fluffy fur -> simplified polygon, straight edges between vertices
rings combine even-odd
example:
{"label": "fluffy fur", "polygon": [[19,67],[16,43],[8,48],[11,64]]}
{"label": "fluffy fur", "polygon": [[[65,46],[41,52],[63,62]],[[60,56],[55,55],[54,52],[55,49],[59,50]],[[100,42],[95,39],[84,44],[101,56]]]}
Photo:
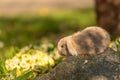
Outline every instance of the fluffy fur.
{"label": "fluffy fur", "polygon": [[94,54],[98,54],[104,52],[105,50],[108,46],[110,42],[110,35],[103,29],[99,27],[93,26],[94,27],[89,27],[81,31],[82,32],[78,31],[78,32],[73,34],[73,35],[68,36],[61,39],[60,40],[58,43],[58,44],[57,48],[59,53],[62,55],[67,56],[71,55],[75,56],[83,54],[90,54],[90,55]]}

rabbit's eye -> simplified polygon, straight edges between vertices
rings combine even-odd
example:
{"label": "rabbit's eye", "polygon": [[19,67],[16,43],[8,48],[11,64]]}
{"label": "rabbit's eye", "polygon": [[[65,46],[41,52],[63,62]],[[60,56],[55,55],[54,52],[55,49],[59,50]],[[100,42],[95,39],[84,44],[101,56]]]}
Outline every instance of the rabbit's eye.
{"label": "rabbit's eye", "polygon": [[61,48],[65,48],[65,45],[61,45]]}
{"label": "rabbit's eye", "polygon": [[64,45],[61,45],[61,48],[64,48]]}

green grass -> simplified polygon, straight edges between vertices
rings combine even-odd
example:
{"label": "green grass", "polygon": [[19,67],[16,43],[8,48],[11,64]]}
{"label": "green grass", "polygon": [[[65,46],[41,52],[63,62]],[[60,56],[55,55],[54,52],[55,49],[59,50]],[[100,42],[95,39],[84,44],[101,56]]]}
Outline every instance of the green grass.
{"label": "green grass", "polygon": [[[55,41],[57,39],[59,39],[60,35],[64,36],[65,35],[72,32],[80,30],[86,27],[96,25],[96,17],[95,13],[93,9],[87,9],[83,10],[58,10],[50,12],[44,15],[42,14],[41,16],[40,14],[36,15],[20,16],[4,17],[0,17],[0,58],[7,59],[11,58],[21,50],[25,50],[27,49],[28,50],[23,52],[30,52],[31,49],[38,48],[38,43],[40,46],[42,44],[36,42],[54,40],[52,39],[53,37]],[[0,59],[0,79],[2,78],[6,79],[10,79],[9,75],[16,76],[16,69],[14,69],[11,71],[7,71],[7,70],[5,66],[5,60],[2,60]],[[16,78],[11,80],[25,80],[29,78],[30,77],[34,77],[33,72],[29,71],[28,72],[23,74],[23,75],[17,77]],[[110,47],[118,51],[116,52],[120,52],[119,46],[120,48],[120,42],[119,38],[112,42]],[[56,44],[54,48],[55,49],[52,49],[48,47],[47,52],[47,54],[51,50],[57,49],[56,48]],[[62,60],[60,59],[61,60],[56,60],[55,64],[56,63],[57,64]],[[41,41],[42,36],[47,38],[47,40],[44,39]],[[56,58],[54,57],[58,57],[57,55],[53,55],[55,61]],[[43,50],[44,46],[40,49]],[[49,43],[51,44],[52,42],[56,43],[53,41]],[[34,44],[35,45],[27,45],[30,44]],[[18,48],[18,47],[22,47],[22,49],[20,48]],[[48,43],[47,46],[49,46]],[[16,45],[17,47],[15,47]],[[23,49],[24,47],[25,49]],[[54,36],[51,36],[52,35]],[[114,47],[115,45],[115,48]],[[3,58],[4,57],[6,58]]]}
{"label": "green grass", "polygon": [[52,13],[52,17],[56,18],[55,19],[67,21],[65,22],[69,23],[76,23],[80,25],[80,28],[83,28],[88,26],[95,25],[96,21],[95,19],[96,15],[95,17],[95,11],[92,9],[84,9],[82,10],[72,10],[64,11],[66,10],[62,11],[57,11]]}
{"label": "green grass", "polygon": [[[43,15],[37,14],[39,15],[35,15],[29,16],[31,15],[25,16],[19,16],[5,17],[1,17],[0,20],[0,42],[3,42],[4,46],[3,48],[5,47],[12,46],[16,46],[21,47],[25,45],[27,45],[38,41],[42,38],[40,37],[46,37],[50,39],[52,39],[48,36],[52,34],[55,35],[63,33],[62,34],[64,35],[66,33],[82,29],[88,26],[96,25],[95,13],[93,9],[87,9],[83,10],[57,10],[46,13],[48,14]],[[58,37],[60,36],[56,36],[56,38]]]}

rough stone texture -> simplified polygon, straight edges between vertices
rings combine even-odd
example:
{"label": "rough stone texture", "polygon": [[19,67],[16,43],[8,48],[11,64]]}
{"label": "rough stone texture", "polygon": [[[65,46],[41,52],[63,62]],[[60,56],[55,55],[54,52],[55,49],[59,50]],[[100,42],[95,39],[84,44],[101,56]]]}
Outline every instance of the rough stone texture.
{"label": "rough stone texture", "polygon": [[102,54],[98,55],[88,55],[78,56],[80,57],[76,56],[77,57],[73,56],[67,57],[64,61],[59,64],[52,70],[48,73],[42,76],[39,76],[34,79],[35,80],[120,80],[120,54],[116,53],[116,52],[109,48]]}

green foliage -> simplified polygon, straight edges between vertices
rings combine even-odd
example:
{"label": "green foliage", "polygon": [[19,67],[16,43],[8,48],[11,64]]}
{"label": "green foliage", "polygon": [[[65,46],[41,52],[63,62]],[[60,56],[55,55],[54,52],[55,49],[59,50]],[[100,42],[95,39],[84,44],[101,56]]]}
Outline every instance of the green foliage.
{"label": "green foliage", "polygon": [[5,57],[6,59],[11,58],[14,56],[15,56],[15,54],[19,52],[19,48],[11,46],[11,47],[8,48],[5,52]]}
{"label": "green foliage", "polygon": [[16,74],[17,71],[15,67],[13,70],[9,71],[8,70],[6,74],[2,74],[0,77],[0,80],[28,80],[26,79],[32,80],[33,77],[35,77],[34,73],[32,71],[28,71],[24,73],[20,76],[17,77]]}
{"label": "green foliage", "polygon": [[5,66],[5,62],[1,59],[0,60],[0,75],[3,75],[7,73],[7,70]]}
{"label": "green foliage", "polygon": [[[67,10],[48,12],[47,14],[43,12],[42,14],[38,14],[37,16],[25,16],[5,17],[1,17],[0,20],[0,55],[5,57],[5,60],[1,60],[0,58],[0,80],[24,80],[31,79],[37,75],[45,74],[47,72],[52,68],[61,62],[63,59],[57,52],[54,43],[50,41],[53,37],[55,41],[58,37],[60,37],[61,36],[57,34],[64,34],[75,31],[77,30],[77,31],[88,26],[92,26],[96,24],[95,15],[95,13],[93,9],[87,9],[85,10]],[[41,41],[40,42],[41,37],[47,37],[47,39],[48,40],[44,39]],[[18,47],[22,47],[22,48],[19,49]],[[35,42],[38,42],[36,45]],[[28,45],[29,46],[24,46],[24,45]],[[54,36],[50,36],[54,34]],[[34,44],[34,45],[31,44],[35,43]],[[16,46],[18,46],[17,47],[13,47]],[[3,48],[3,52],[2,50]]]}
{"label": "green foliage", "polygon": [[25,16],[7,17],[1,17],[0,20],[0,41],[4,41],[3,42],[5,46],[14,45],[21,46],[38,41],[40,37],[44,36],[45,35],[47,36],[51,34],[66,33],[68,33],[70,31],[78,30],[85,27],[95,25],[96,23],[95,17],[95,13],[93,9],[88,9],[84,10],[62,10],[50,12],[45,16],[40,15],[34,16]]}
{"label": "green foliage", "polygon": [[109,46],[114,50],[118,52],[119,54],[120,52],[120,37],[114,39],[113,40],[110,44]]}
{"label": "green foliage", "polygon": [[[25,80],[30,79],[30,80],[36,76],[36,75],[40,75],[44,74],[54,67],[55,66],[62,61],[62,57],[57,53],[55,46],[52,42],[49,42],[49,40],[43,39],[40,44],[26,46],[20,49],[14,47],[10,47],[6,52],[8,52],[5,54],[9,55],[12,57],[10,58],[6,58],[6,60],[5,61],[1,60],[0,63],[1,64],[0,67],[0,79],[3,80]],[[13,55],[11,56],[11,54],[15,54]]]}
{"label": "green foliage", "polygon": [[13,79],[14,80],[28,80],[26,79],[32,80],[31,76],[33,76],[34,75],[32,71],[29,71],[20,76]]}

